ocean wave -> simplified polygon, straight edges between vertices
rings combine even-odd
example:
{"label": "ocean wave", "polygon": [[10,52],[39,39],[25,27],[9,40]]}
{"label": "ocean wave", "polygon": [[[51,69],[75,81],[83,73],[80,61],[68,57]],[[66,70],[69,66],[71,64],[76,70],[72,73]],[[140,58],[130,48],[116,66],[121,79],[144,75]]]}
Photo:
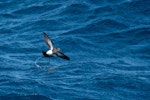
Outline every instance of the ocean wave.
{"label": "ocean wave", "polygon": [[[142,0],[89,0],[66,0],[68,1],[60,0],[55,0],[33,1],[29,0],[23,1],[9,0],[7,1],[0,1],[1,10],[0,15],[1,22],[0,25],[0,67],[0,100],[13,100],[17,99],[22,100],[51,100],[49,99],[58,100],[72,100],[76,99],[107,100],[111,98],[117,100],[128,98],[130,100],[137,99],[137,97],[141,100],[145,99],[149,100],[149,95],[147,91],[149,90],[149,74],[150,44],[150,22],[149,15],[150,3],[148,0],[143,2]],[[67,55],[72,60],[67,61],[56,56],[49,58],[44,58],[41,52],[49,49],[45,43],[43,36],[43,32],[46,32],[53,42],[55,47],[59,47],[63,53]],[[36,64],[38,64],[42,67],[37,67]]]}
{"label": "ocean wave", "polygon": [[[23,15],[21,14],[26,15],[35,14],[39,14],[42,13],[42,15],[44,11],[48,11],[56,9],[60,7],[62,5],[58,4],[56,5],[44,5],[34,6],[23,8],[13,12],[13,14],[18,14]],[[34,12],[33,13],[33,11],[34,11]]]}
{"label": "ocean wave", "polygon": [[52,100],[44,96],[40,95],[35,95],[37,94],[33,95],[27,95],[13,94],[7,94],[9,95],[1,96],[0,95],[0,100],[17,100],[15,99],[20,100]]}

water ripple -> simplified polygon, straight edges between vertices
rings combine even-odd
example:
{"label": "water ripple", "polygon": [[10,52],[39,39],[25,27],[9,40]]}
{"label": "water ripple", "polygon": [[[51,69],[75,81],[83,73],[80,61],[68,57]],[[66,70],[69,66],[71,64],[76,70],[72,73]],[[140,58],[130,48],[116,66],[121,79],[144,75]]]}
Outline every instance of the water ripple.
{"label": "water ripple", "polygon": [[[15,99],[24,100],[51,100],[74,100],[78,99],[85,100],[109,100],[110,98],[116,100],[124,100],[127,98],[130,100],[138,99],[143,100],[149,100],[149,87],[150,79],[149,81],[150,71],[149,67],[150,51],[150,17],[149,19],[150,3],[148,0],[143,2],[142,0],[74,0],[52,0],[34,1],[28,0],[24,1],[9,0],[0,2],[1,9],[0,14],[1,23],[0,24],[0,54],[0,100],[17,100]],[[46,51],[48,48],[43,39],[43,32],[47,33],[54,43],[55,47],[60,47],[63,53],[70,57],[70,61],[64,60],[55,56],[51,58],[46,58],[42,57],[42,50]],[[41,66],[42,67],[36,67],[35,62]],[[37,61],[36,60],[40,57],[42,58]]]}

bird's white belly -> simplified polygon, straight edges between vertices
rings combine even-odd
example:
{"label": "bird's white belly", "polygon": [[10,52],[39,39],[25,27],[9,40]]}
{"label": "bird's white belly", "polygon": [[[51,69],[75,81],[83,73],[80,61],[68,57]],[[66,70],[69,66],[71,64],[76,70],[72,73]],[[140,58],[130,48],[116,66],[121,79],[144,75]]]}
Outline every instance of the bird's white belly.
{"label": "bird's white belly", "polygon": [[49,50],[45,53],[48,55],[52,55],[53,54],[52,50]]}

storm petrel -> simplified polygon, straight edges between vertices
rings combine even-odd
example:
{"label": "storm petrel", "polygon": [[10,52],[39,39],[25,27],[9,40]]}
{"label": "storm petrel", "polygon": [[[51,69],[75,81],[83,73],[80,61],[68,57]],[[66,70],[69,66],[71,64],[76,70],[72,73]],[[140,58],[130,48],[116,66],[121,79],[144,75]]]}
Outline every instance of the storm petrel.
{"label": "storm petrel", "polygon": [[68,60],[70,60],[70,58],[66,56],[66,55],[61,52],[60,53],[60,48],[55,48],[52,42],[46,33],[44,31],[43,35],[44,33],[44,39],[46,43],[49,47],[50,48],[47,52],[43,51],[42,52],[45,57],[51,57],[54,55],[52,54],[56,54],[58,57]]}

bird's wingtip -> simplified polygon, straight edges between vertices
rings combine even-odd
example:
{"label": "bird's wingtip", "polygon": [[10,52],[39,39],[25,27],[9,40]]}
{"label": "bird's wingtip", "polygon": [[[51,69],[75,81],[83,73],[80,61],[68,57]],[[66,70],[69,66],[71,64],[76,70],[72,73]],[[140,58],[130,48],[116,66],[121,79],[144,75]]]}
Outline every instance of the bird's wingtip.
{"label": "bird's wingtip", "polygon": [[68,56],[67,60],[70,61],[70,58]]}
{"label": "bird's wingtip", "polygon": [[67,56],[65,56],[64,59],[65,59],[69,61],[70,61],[70,58]]}

